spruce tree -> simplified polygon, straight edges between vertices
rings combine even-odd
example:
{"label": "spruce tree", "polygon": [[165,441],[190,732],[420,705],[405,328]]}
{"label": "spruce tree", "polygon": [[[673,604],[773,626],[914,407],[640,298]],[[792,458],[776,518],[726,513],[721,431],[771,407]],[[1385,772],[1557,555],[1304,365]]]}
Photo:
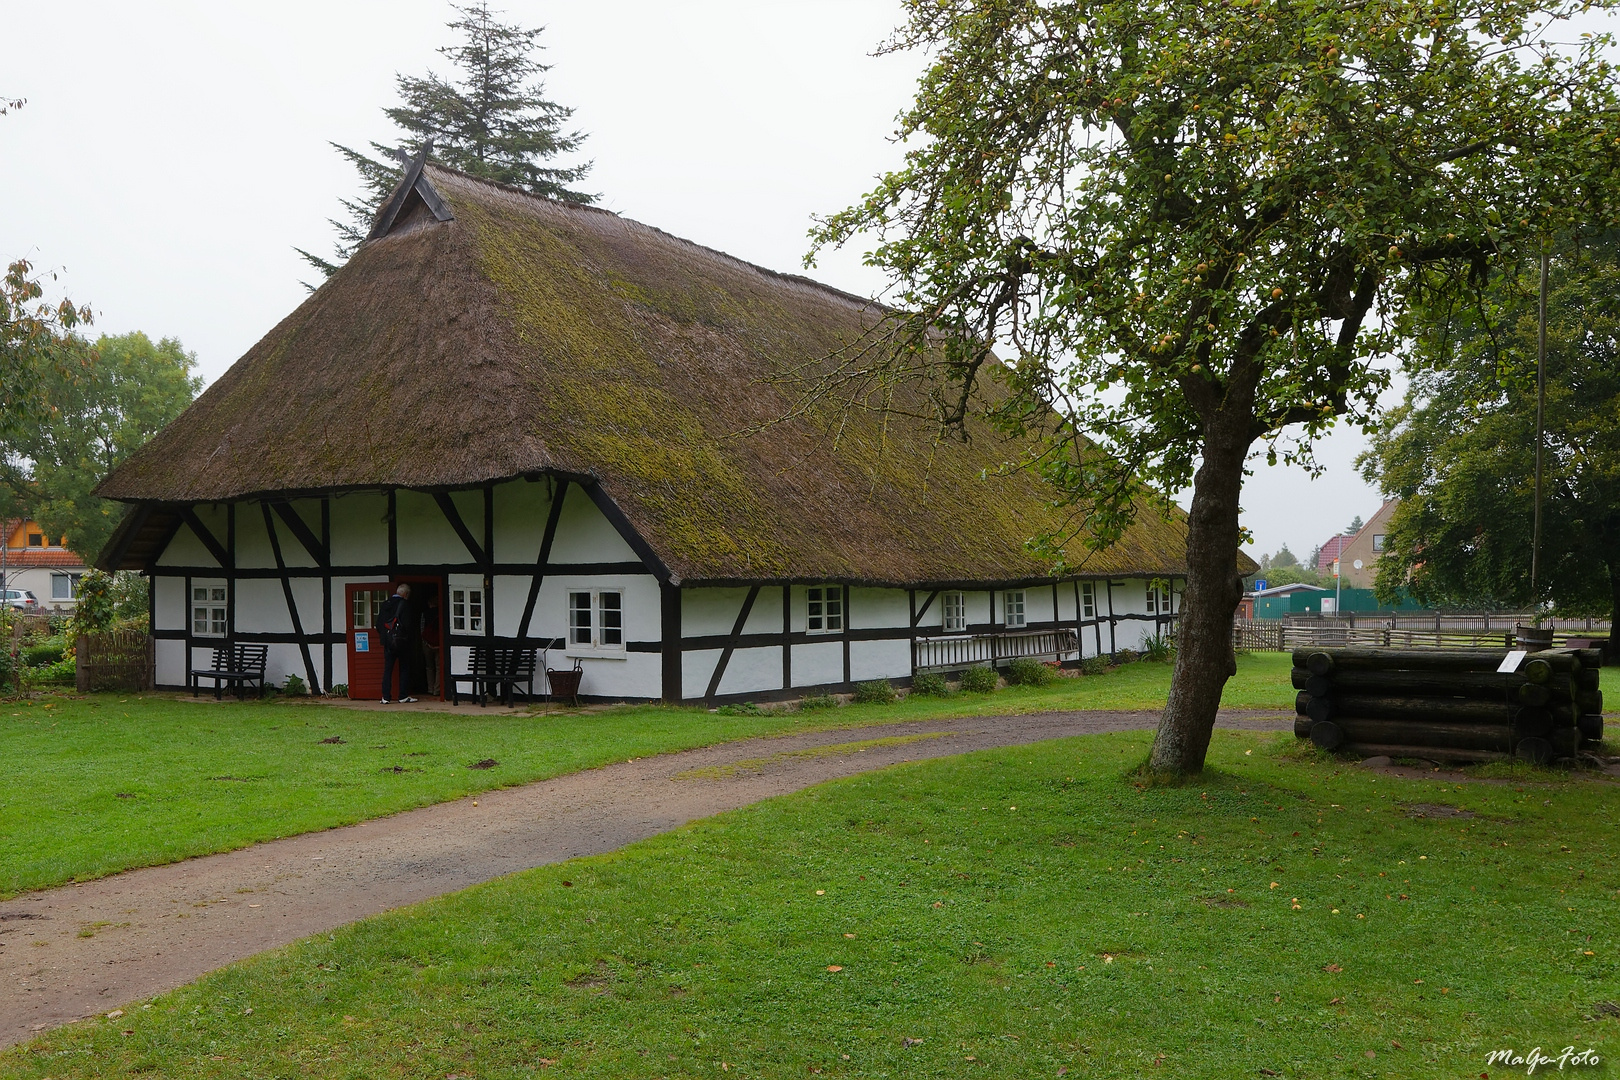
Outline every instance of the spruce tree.
{"label": "spruce tree", "polygon": [[431,141],[435,160],[468,173],[513,185],[542,196],[578,203],[593,203],[598,196],[572,188],[590,172],[590,162],[567,167],[548,164],[554,157],[578,150],[586,135],[563,130],[574,111],[545,97],[542,75],[551,68],[534,58],[542,28],[502,23],[484,0],[466,6],[452,5],[460,17],[446,25],[460,34],[458,43],[437,50],[451,61],[456,74],[451,82],[433,74],[395,77],[402,104],[383,111],[402,131],[397,145],[370,142],[372,154],[333,142],[334,148],[355,166],[363,182],[360,196],[341,200],[347,219],[331,219],[338,234],[335,260],[328,260],[302,249],[295,250],[328,277],[366,238],[377,210],[399,181],[399,162]]}

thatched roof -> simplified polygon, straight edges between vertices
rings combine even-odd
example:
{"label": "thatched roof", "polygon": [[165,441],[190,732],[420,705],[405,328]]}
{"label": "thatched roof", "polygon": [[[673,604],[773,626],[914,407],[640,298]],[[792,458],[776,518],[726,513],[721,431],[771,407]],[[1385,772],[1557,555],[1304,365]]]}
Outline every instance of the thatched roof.
{"label": "thatched roof", "polygon": [[[375,238],[99,488],[109,499],[173,504],[390,487],[449,489],[544,472],[593,476],[672,573],[686,581],[817,579],[898,583],[1009,581],[1042,577],[1049,566],[1023,543],[1054,524],[1047,493],[1030,476],[993,474],[1022,449],[981,428],[966,442],[937,442],[928,427],[859,413],[836,445],[823,424],[803,418],[735,436],[791,412],[794,391],[770,378],[787,367],[820,360],[868,333],[885,312],[875,304],[801,278],[774,273],[602,210],[551,201],[431,165],[411,176],[381,217]],[[1072,559],[1087,574],[1182,574],[1184,523],[1149,513],[1111,550]]]}

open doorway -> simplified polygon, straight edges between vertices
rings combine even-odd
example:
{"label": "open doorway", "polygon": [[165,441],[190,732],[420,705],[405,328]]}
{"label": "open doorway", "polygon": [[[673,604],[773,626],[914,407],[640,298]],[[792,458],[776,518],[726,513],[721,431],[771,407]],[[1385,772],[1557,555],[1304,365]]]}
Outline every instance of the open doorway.
{"label": "open doorway", "polygon": [[443,699],[448,660],[447,652],[442,646],[446,632],[443,577],[401,576],[386,582],[351,584],[346,587],[349,698],[374,701],[381,697],[383,657],[379,611],[401,582],[412,586],[408,618],[420,631],[400,658],[408,696]]}

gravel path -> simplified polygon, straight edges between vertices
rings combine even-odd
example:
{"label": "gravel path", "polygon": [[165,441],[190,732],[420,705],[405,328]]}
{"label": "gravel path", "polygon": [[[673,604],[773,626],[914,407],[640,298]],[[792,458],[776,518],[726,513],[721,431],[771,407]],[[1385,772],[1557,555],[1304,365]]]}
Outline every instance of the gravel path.
{"label": "gravel path", "polygon": [[[895,764],[1081,734],[1153,728],[1157,712],[1066,712],[909,723],[755,739],[621,763],[397,814],[372,821],[21,896],[0,904],[0,1048],[40,1031],[176,988],[226,964],[371,915],[455,891],[522,869],[615,849],[714,814],[830,780]],[[1220,727],[1289,731],[1293,718],[1275,712],[1222,712]],[[846,744],[898,738],[911,741],[857,747]]]}

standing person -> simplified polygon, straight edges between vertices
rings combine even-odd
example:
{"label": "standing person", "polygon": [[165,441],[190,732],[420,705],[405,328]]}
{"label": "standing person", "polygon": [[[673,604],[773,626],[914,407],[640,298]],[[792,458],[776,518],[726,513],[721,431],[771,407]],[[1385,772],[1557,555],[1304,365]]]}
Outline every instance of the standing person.
{"label": "standing person", "polygon": [[385,601],[378,613],[378,626],[381,632],[384,656],[381,702],[390,704],[396,666],[399,671],[399,695],[396,700],[403,702],[416,702],[416,698],[409,695],[409,666],[401,661],[413,653],[417,643],[416,614],[410,602],[411,589],[409,583],[400,583],[396,589],[395,594]]}

